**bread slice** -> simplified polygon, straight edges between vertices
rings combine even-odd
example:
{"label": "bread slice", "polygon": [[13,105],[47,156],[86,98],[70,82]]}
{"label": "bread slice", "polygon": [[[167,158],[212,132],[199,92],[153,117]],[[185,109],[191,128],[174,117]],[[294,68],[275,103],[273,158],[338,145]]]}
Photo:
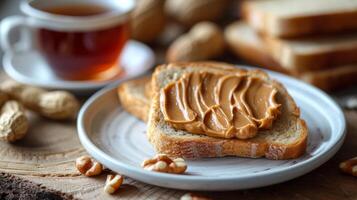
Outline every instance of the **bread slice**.
{"label": "bread slice", "polygon": [[322,89],[327,91],[331,91],[343,88],[345,88],[357,85],[357,64],[353,65],[348,65],[342,66],[332,69],[323,70],[316,72],[307,72],[299,76],[300,79]]}
{"label": "bread slice", "polygon": [[332,36],[320,36],[297,39],[283,39],[268,37],[263,37],[268,48],[270,55],[282,65],[289,70],[294,71],[301,72],[325,69],[341,65],[357,63],[357,33],[348,33]]}
{"label": "bread slice", "polygon": [[252,64],[272,70],[280,72],[287,74],[293,74],[293,72],[285,68],[281,67],[279,63],[274,60],[269,54],[265,45],[262,40],[254,30],[248,25],[242,21],[238,21],[226,27],[224,33],[225,39],[227,44],[234,54],[242,58]]}
{"label": "bread slice", "polygon": [[143,77],[135,79],[130,80],[123,83],[118,87],[118,96],[120,100],[122,106],[126,111],[145,122],[147,121],[150,105],[151,87],[150,89],[151,76],[145,76],[147,77]]}
{"label": "bread slice", "polygon": [[285,68],[270,55],[266,46],[263,40],[249,25],[244,22],[239,21],[231,24],[225,30],[225,38],[227,44],[234,54],[252,64],[262,67],[281,72],[298,77],[299,78],[324,90],[328,90],[329,91],[357,84],[357,64],[345,65],[337,66],[329,69],[313,71],[298,73]]}
{"label": "bread slice", "polygon": [[357,1],[353,0],[263,0],[252,0],[243,2],[242,9],[243,15],[250,25],[260,32],[275,37],[294,37],[306,35],[325,33],[331,33],[357,29]]}
{"label": "bread slice", "polygon": [[159,104],[159,91],[168,84],[180,78],[185,72],[200,71],[208,71],[212,72],[216,71],[228,73],[240,71],[244,73],[246,70],[235,68],[231,65],[223,63],[205,62],[199,62],[195,63],[174,63],[157,67],[153,75],[151,84],[154,95],[152,99],[149,115],[147,135],[149,140],[152,144],[158,153],[165,153],[171,156],[176,157],[192,158],[209,157],[237,156],[254,158],[263,157],[271,159],[288,159],[300,157],[305,152],[308,133],[307,127],[304,120],[300,119],[300,114],[299,109],[284,87],[279,83],[268,78],[266,74],[261,71],[248,71],[247,73],[267,79],[278,88],[277,101],[282,104],[281,109],[281,114],[274,123],[272,129],[264,131],[259,131],[258,135],[251,139],[242,140],[236,139],[224,139],[195,134],[180,130],[175,130],[171,125],[164,121],[163,116]]}

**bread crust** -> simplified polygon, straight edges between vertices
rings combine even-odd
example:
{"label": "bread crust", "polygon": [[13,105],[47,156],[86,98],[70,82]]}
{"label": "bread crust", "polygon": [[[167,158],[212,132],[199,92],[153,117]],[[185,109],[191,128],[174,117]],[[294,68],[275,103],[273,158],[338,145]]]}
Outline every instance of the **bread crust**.
{"label": "bread crust", "polygon": [[147,77],[143,77],[138,79],[134,79],[123,83],[119,86],[117,90],[119,99],[123,108],[128,112],[143,121],[146,122],[148,118],[148,115],[150,107],[150,97],[148,92],[144,91],[151,88],[146,86],[150,83],[152,77],[148,76]]}
{"label": "bread crust", "polygon": [[[176,130],[177,134],[168,134],[168,130],[164,130],[162,115],[159,105],[159,77],[162,72],[168,69],[173,68],[179,70],[183,70],[188,67],[192,68],[201,69],[214,68],[227,71],[235,71],[239,70],[228,64],[223,63],[201,62],[191,63],[178,63],[160,66],[156,69],[152,78],[152,85],[154,94],[151,105],[149,116],[147,136],[150,141],[158,153],[164,153],[174,157],[181,157],[193,159],[203,157],[212,157],[235,156],[255,158],[261,157],[265,157],[269,159],[287,159],[296,158],[300,156],[305,152],[308,130],[305,122],[299,118],[300,112],[293,100],[282,85],[274,81],[273,83],[278,87],[280,92],[286,97],[287,104],[284,108],[289,110],[289,114],[294,120],[294,125],[300,132],[299,137],[293,143],[285,144],[264,140],[264,138],[258,137],[246,140],[232,139],[224,139],[211,137],[200,135],[186,136],[183,131]],[[260,71],[251,71],[249,72],[261,77],[267,78],[266,74]],[[167,123],[165,128],[172,130]]]}

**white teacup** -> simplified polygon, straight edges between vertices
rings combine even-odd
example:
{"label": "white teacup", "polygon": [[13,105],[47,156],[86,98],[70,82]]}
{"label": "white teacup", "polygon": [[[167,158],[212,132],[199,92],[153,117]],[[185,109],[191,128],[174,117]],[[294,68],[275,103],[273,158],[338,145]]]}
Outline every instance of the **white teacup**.
{"label": "white teacup", "polygon": [[[36,50],[40,52],[51,68],[58,76],[67,79],[81,80],[94,79],[102,79],[107,76],[112,76],[119,71],[118,63],[121,52],[129,36],[128,31],[129,16],[135,5],[135,0],[31,0],[21,2],[20,8],[26,16],[10,16],[1,21],[0,33],[1,39],[1,45],[4,51],[8,51],[13,52],[27,50]],[[12,42],[11,36],[17,32],[20,33],[20,42]]]}

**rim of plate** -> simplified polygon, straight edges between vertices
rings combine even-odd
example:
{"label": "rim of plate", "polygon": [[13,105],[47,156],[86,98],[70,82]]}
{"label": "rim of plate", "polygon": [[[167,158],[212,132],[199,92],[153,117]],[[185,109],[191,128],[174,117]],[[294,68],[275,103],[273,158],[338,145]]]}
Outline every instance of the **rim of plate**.
{"label": "rim of plate", "polygon": [[[297,89],[304,93],[307,92],[315,95],[330,105],[330,109],[333,109],[336,113],[336,120],[339,120],[337,129],[333,129],[333,134],[337,134],[338,139],[332,143],[329,143],[325,149],[317,154],[288,168],[278,169],[272,169],[268,171],[264,171],[254,174],[234,175],[227,177],[214,177],[216,178],[201,176],[187,176],[172,174],[152,172],[143,169],[139,166],[134,166],[123,163],[108,155],[93,143],[85,132],[84,121],[87,109],[90,108],[91,104],[104,94],[118,86],[112,84],[96,93],[85,102],[79,113],[77,123],[77,128],[80,141],[87,151],[93,153],[96,159],[105,162],[102,164],[116,165],[122,171],[128,174],[131,173],[138,175],[148,176],[151,178],[157,178],[169,181],[175,179],[179,181],[189,181],[198,183],[203,181],[207,183],[217,183],[217,181],[223,181],[252,178],[262,178],[265,176],[269,176],[273,174],[282,173],[296,170],[303,166],[308,169],[294,176],[295,177],[299,176],[318,167],[332,157],[337,151],[340,148],[345,137],[346,127],[346,121],[343,113],[339,106],[323,91],[299,80],[280,73],[255,67],[249,67],[242,65],[235,65],[236,67],[252,69],[259,69],[267,72],[275,79],[289,85],[289,87]],[[120,84],[124,81],[121,81],[116,84]],[[101,157],[104,159],[97,159]],[[291,178],[282,180],[289,180]]]}
{"label": "rim of plate", "polygon": [[[143,43],[133,40],[129,40],[128,43],[139,45],[146,50],[150,54],[152,59],[149,62],[151,67],[145,69],[141,72],[137,74],[120,76],[120,78],[116,77],[112,79],[100,81],[80,81],[62,80],[58,80],[54,82],[48,82],[34,81],[34,79],[27,76],[23,74],[18,72],[12,64],[12,59],[15,54],[24,52],[4,52],[3,58],[2,63],[3,61],[3,68],[6,73],[11,77],[20,83],[27,84],[39,87],[44,87],[50,89],[58,89],[58,88],[66,90],[71,90],[75,89],[82,90],[88,90],[97,89],[105,86],[105,85],[117,82],[119,80],[123,80],[144,74],[149,70],[154,67],[154,54],[152,50],[148,46]],[[60,88],[59,86],[60,83]]]}

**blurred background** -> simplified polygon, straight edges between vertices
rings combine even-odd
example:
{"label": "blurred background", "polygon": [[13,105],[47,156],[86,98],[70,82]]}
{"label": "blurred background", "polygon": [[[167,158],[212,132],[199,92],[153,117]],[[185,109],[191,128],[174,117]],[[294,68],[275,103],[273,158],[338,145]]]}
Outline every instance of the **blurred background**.
{"label": "blurred background", "polygon": [[[277,16],[290,15],[297,18],[306,14],[302,9],[296,9],[291,12],[283,12],[289,5],[283,4],[280,11],[272,11],[261,9],[252,3],[244,6],[244,1],[232,0],[211,0],[207,1],[181,0],[137,0],[137,5],[131,17],[130,28],[130,37],[149,46],[155,52],[155,64],[180,61],[214,60],[260,67],[281,72],[300,79],[334,95],[345,94],[354,94],[357,83],[357,37],[353,31],[356,25],[352,23],[345,23],[342,18],[337,21],[343,28],[344,24],[350,24],[353,29],[338,28],[334,31],[324,33],[324,28],[310,28],[314,26],[318,27],[323,24],[336,23],[322,20],[317,23],[305,16],[307,19],[296,24],[291,24],[293,29],[274,33],[268,26],[261,25],[271,23],[253,13],[260,12],[264,14],[271,12]],[[21,14],[19,7],[20,0],[1,0],[0,5],[0,15],[2,19],[10,15]],[[306,7],[318,7],[320,0],[318,1],[310,1]],[[347,51],[341,50],[348,44],[356,44]],[[311,9],[313,14],[319,15],[319,9]],[[327,46],[333,46],[329,52],[322,49]],[[349,15],[351,21],[355,21],[356,15]],[[330,1],[326,7],[330,4],[333,11],[334,1]],[[305,49],[304,53],[299,52],[299,46]],[[280,5],[273,5],[272,8],[277,7]],[[335,24],[333,28],[340,27]],[[245,16],[241,18],[240,13]],[[311,27],[306,29],[305,25]],[[348,37],[344,34],[348,32]],[[285,52],[290,52],[289,56]]]}
{"label": "blurred background", "polygon": [[[21,13],[19,9],[19,3],[22,1],[20,0],[4,0],[0,2],[0,19],[2,19],[6,17],[6,16],[19,14]],[[0,52],[1,58],[3,54],[3,50],[1,50]]]}

